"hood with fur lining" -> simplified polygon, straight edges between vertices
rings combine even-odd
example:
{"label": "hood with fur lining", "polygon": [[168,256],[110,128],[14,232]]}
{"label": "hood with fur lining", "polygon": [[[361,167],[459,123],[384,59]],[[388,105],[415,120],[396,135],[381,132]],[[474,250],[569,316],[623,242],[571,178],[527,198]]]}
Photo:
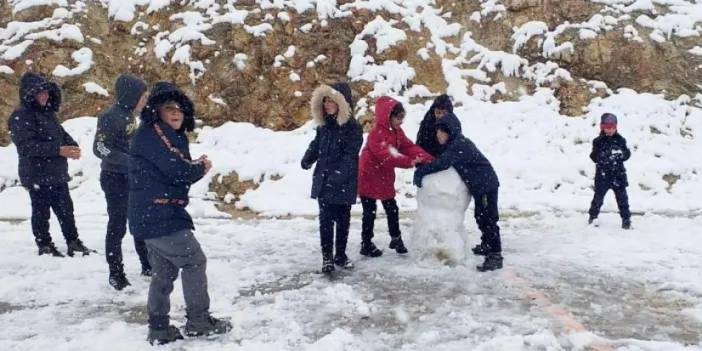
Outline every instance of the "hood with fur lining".
{"label": "hood with fur lining", "polygon": [[318,125],[325,125],[325,120],[323,102],[325,97],[332,99],[338,105],[339,109],[337,117],[337,121],[339,125],[343,125],[351,119],[352,115],[352,105],[351,90],[347,83],[337,83],[332,86],[322,85],[317,88],[313,91],[310,104],[312,117],[316,121]]}

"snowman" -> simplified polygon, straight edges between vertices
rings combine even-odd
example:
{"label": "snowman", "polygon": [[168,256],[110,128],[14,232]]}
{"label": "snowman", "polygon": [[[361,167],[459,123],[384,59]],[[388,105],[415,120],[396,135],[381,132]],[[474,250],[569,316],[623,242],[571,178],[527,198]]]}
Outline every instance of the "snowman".
{"label": "snowman", "polygon": [[418,206],[414,223],[413,235],[408,238],[418,260],[428,263],[437,262],[448,265],[461,264],[469,251],[467,233],[464,223],[465,214],[471,200],[471,196],[464,182],[453,167],[446,170],[425,176],[422,182],[422,187],[418,189],[417,196]]}

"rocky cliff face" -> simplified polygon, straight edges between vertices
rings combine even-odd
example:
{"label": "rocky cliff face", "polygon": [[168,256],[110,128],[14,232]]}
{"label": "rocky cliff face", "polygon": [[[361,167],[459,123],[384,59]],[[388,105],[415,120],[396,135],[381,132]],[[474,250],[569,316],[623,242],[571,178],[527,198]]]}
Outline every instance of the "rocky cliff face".
{"label": "rocky cliff face", "polygon": [[368,122],[373,99],[382,94],[402,95],[414,102],[448,90],[451,95],[466,94],[492,101],[515,99],[540,87],[550,87],[560,102],[563,115],[580,115],[593,96],[602,96],[623,87],[675,97],[683,94],[693,97],[702,90],[702,43],[700,39],[702,4],[681,0],[670,6],[668,1],[604,0],[420,0],[412,1],[366,0],[345,1],[325,0],[156,1],[152,0],[50,1],[12,0],[0,2],[0,138],[0,145],[8,142],[6,120],[17,102],[17,87],[21,74],[28,70],[42,72],[60,83],[65,93],[61,119],[97,114],[111,102],[113,81],[121,72],[134,72],[149,81],[168,80],[178,83],[196,102],[198,115],[208,126],[230,121],[248,122],[278,130],[291,130],[307,121],[309,93],[318,83],[352,79],[359,104],[359,118]]}

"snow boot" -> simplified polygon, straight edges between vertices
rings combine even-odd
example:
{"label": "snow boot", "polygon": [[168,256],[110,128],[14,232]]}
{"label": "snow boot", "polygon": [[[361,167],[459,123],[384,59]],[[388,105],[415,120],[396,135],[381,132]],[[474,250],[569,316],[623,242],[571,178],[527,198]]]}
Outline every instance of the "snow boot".
{"label": "snow boot", "polygon": [[59,251],[58,251],[54,244],[50,242],[49,244],[39,246],[38,249],[38,255],[40,256],[46,254],[50,254],[51,256],[58,257],[66,257]]}
{"label": "snow boot", "polygon": [[70,241],[67,246],[68,246],[67,255],[71,257],[75,256],[74,255],[74,252],[82,252],[84,256],[88,256],[91,252],[93,253],[97,252],[88,248],[84,245],[80,239],[77,239]]}
{"label": "snow boot", "polygon": [[124,273],[113,273],[115,274],[110,274],[108,281],[109,283],[115,290],[120,291],[124,289],[126,287],[131,285],[126,276]]}
{"label": "snow boot", "polygon": [[626,230],[632,229],[631,228],[631,220],[628,218],[622,220],[622,228]]}
{"label": "snow boot", "polygon": [[474,255],[483,256],[487,255],[489,253],[489,249],[486,244],[480,243],[482,244],[477,245],[471,249]]}
{"label": "snow boot", "polygon": [[476,267],[478,271],[483,272],[491,271],[503,268],[503,256],[499,253],[490,253],[485,256],[484,263]]}
{"label": "snow boot", "polygon": [[321,268],[322,273],[331,273],[335,271],[333,255],[329,254],[323,254],[323,259],[322,270]]}
{"label": "snow boot", "polygon": [[186,335],[190,337],[199,336],[207,336],[215,334],[224,334],[232,330],[232,326],[231,322],[222,319],[218,319],[208,315],[206,318],[187,318],[186,324],[184,329]]}
{"label": "snow boot", "polygon": [[337,254],[334,260],[335,265],[342,267],[345,269],[353,269],[354,265],[352,261],[344,254]]}
{"label": "snow boot", "polygon": [[403,242],[401,237],[395,237],[391,239],[389,246],[390,249],[394,249],[398,254],[404,254],[408,253],[408,251]]}
{"label": "snow boot", "polygon": [[383,252],[375,246],[375,244],[371,241],[367,241],[362,242],[361,247],[360,254],[364,256],[373,257],[377,257],[382,256]]}
{"label": "snow boot", "polygon": [[590,216],[588,220],[588,225],[594,224],[592,223],[598,218],[596,217]]}
{"label": "snow boot", "polygon": [[147,339],[151,345],[161,345],[173,342],[184,339],[178,328],[170,324],[167,328],[163,329],[154,329],[149,326],[149,330]]}

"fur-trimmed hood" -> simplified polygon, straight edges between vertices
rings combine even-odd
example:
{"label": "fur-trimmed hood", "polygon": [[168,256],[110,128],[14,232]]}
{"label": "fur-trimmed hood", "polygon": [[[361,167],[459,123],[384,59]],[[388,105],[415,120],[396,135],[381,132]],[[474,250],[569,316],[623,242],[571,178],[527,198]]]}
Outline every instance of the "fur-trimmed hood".
{"label": "fur-trimmed hood", "polygon": [[324,98],[327,97],[331,99],[338,105],[339,109],[337,116],[337,123],[340,125],[344,125],[352,118],[353,106],[352,94],[349,85],[345,83],[338,83],[331,86],[325,85],[321,85],[313,91],[310,104],[312,117],[316,121],[318,125],[323,125],[326,123],[323,105]]}
{"label": "fur-trimmed hood", "polygon": [[191,100],[180,90],[172,83],[162,81],[156,83],[152,89],[147,103],[140,116],[143,123],[152,124],[159,120],[158,109],[165,103],[169,101],[174,101],[178,103],[184,114],[184,119],[182,127],[177,131],[181,133],[186,131],[190,132],[195,128],[194,114],[194,106]]}

